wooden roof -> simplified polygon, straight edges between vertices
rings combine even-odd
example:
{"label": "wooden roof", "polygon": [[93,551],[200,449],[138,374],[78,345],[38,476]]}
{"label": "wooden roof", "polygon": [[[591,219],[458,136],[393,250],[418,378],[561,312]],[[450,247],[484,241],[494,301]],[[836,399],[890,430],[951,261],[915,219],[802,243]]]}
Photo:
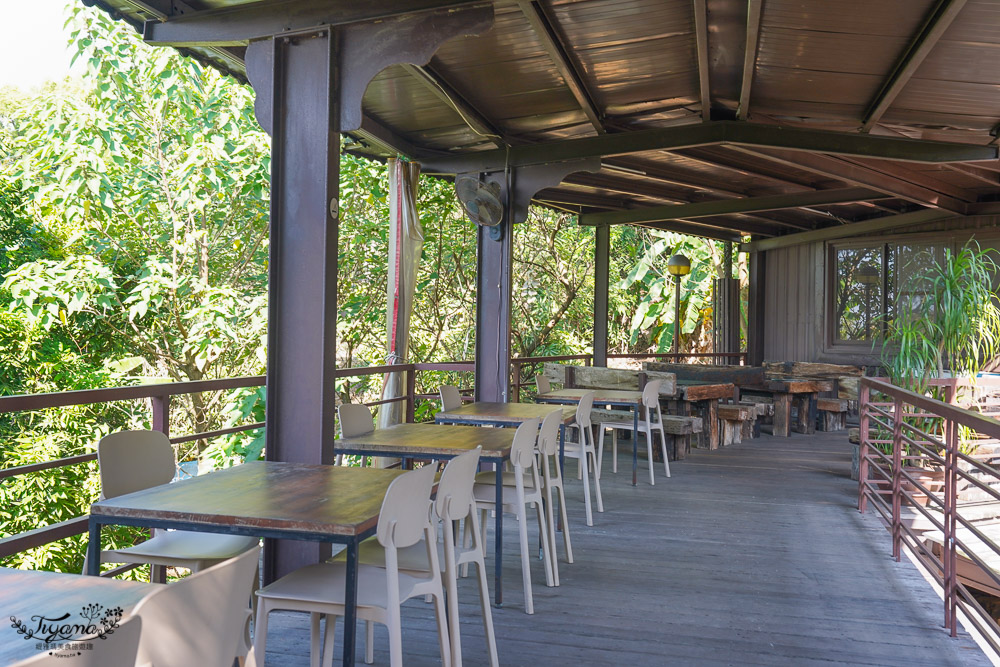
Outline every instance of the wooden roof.
{"label": "wooden roof", "polygon": [[354,11],[394,13],[448,6],[493,5],[495,20],[489,33],[449,40],[425,66],[393,65],[375,76],[364,97],[365,126],[353,134],[352,152],[379,157],[402,153],[421,161],[430,172],[493,170],[505,165],[601,155],[601,172],[571,174],[559,186],[540,191],[535,201],[582,214],[581,223],[632,223],[733,240],[749,235],[760,239],[930,209],[922,218],[1000,213],[1000,173],[995,136],[1000,117],[1000,4],[986,0],[533,0],[401,2],[192,0],[99,0],[98,5],[145,29],[146,41],[172,44],[243,79],[244,40],[213,46],[171,40],[167,29],[229,7],[229,16],[265,14],[295,30],[321,10],[335,16]]}

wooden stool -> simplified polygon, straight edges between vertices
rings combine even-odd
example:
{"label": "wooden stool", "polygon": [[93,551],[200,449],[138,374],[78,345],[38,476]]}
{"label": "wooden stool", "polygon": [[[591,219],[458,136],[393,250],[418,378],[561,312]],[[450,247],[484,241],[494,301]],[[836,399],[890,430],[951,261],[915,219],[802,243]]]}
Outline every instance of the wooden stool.
{"label": "wooden stool", "polygon": [[823,431],[840,431],[846,429],[846,417],[848,409],[848,400],[836,398],[820,398],[817,400],[818,420],[817,429]]}
{"label": "wooden stool", "polygon": [[721,446],[742,442],[744,426],[749,423],[749,427],[752,433],[753,426],[751,422],[756,421],[756,408],[739,404],[723,404],[718,406],[718,416],[721,432]]}

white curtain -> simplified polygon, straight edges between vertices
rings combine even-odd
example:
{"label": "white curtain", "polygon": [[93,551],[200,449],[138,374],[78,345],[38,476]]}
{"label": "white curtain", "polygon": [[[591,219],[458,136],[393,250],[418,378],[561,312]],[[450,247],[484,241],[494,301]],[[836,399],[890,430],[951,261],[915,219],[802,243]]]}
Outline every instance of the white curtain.
{"label": "white curtain", "polygon": [[[424,237],[417,213],[416,205],[420,164],[392,158],[388,161],[389,173],[390,232],[389,238],[387,305],[387,353],[386,360],[388,364],[406,363],[409,337],[409,326],[416,286],[416,280]],[[379,428],[384,428],[404,421],[405,402],[396,402],[382,405],[379,410],[378,423]],[[382,400],[403,395],[403,374],[398,372],[385,375],[382,396]]]}

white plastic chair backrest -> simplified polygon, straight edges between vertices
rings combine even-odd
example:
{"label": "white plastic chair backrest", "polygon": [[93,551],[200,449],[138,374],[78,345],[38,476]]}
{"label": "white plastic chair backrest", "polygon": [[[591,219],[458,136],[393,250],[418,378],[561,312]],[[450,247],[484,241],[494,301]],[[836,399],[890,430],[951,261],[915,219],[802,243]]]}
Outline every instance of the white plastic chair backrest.
{"label": "white plastic chair backrest", "polygon": [[434,505],[436,514],[444,521],[458,521],[468,516],[473,498],[473,490],[477,469],[482,448],[478,445],[476,448],[451,459],[446,465],[438,483],[437,493]]}
{"label": "white plastic chair backrest", "polygon": [[540,394],[549,393],[551,390],[551,385],[550,380],[546,377],[542,375],[536,375],[535,379],[537,391]]}
{"label": "white plastic chair backrest", "polygon": [[534,449],[537,439],[540,420],[536,417],[523,422],[517,429],[513,438],[510,460],[512,464],[525,470],[531,469],[535,462]]}
{"label": "white plastic chair backrest", "polygon": [[383,547],[401,549],[417,543],[424,535],[430,521],[429,511],[431,490],[433,486],[436,465],[427,465],[423,467],[406,473],[398,477],[389,485],[381,507],[376,533],[377,540]]}
{"label": "white plastic chair backrest", "polygon": [[538,448],[541,453],[546,456],[558,455],[559,445],[559,428],[562,421],[562,409],[551,411],[542,421],[538,437]]}
{"label": "white plastic chair backrest", "polygon": [[98,445],[97,452],[103,498],[110,498],[168,483],[174,478],[176,471],[175,453],[167,436],[163,432],[147,430],[131,430],[110,434],[101,439]]}
{"label": "white plastic chair backrest", "polygon": [[583,428],[590,428],[592,424],[591,421],[591,416],[594,400],[594,392],[587,392],[581,396],[577,409],[576,416],[576,420],[578,425]]}
{"label": "white plastic chair backrest", "polygon": [[47,651],[33,657],[14,663],[11,667],[106,667],[122,665],[131,667],[136,664],[136,656],[139,644],[142,622],[139,616],[129,616],[119,622],[117,627],[109,633],[103,639],[99,636],[91,636],[75,639],[70,643],[85,643],[93,645],[89,650],[78,651],[74,649]]}
{"label": "white plastic chair backrest", "polygon": [[338,407],[338,414],[340,422],[342,437],[346,438],[371,433],[374,429],[374,421],[371,411],[368,406],[361,404],[355,404],[347,403]]}
{"label": "white plastic chair backrest", "polygon": [[195,664],[204,667],[231,667],[249,615],[249,585],[257,570],[261,548],[257,546],[239,555],[193,574],[148,595],[136,607],[134,613],[142,618],[145,629],[140,640],[136,665],[152,664],[156,667],[188,667]]}
{"label": "white plastic chair backrest", "polygon": [[439,389],[439,394],[441,401],[443,411],[450,411],[462,407],[462,401],[461,396],[457,387],[449,385],[441,385]]}
{"label": "white plastic chair backrest", "polygon": [[661,381],[655,380],[647,383],[643,390],[642,397],[642,403],[647,408],[654,408],[659,406],[659,392]]}

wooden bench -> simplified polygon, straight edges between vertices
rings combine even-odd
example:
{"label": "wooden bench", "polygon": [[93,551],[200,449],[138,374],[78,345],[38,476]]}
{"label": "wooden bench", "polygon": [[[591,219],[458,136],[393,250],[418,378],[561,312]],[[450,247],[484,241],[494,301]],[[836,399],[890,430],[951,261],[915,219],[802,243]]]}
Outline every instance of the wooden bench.
{"label": "wooden bench", "polygon": [[840,431],[846,429],[846,420],[848,409],[848,400],[839,398],[819,398],[817,402],[818,418],[817,429],[821,431]]}
{"label": "wooden bench", "polygon": [[744,432],[748,429],[752,433],[757,414],[756,406],[748,406],[740,404],[723,404],[718,406],[717,411],[721,432],[720,445],[724,446],[742,442]]}
{"label": "wooden bench", "polygon": [[774,406],[772,401],[758,401],[752,400],[748,397],[740,402],[740,404],[754,409],[755,417],[752,421],[744,422],[743,437],[746,439],[759,438],[761,434],[761,425],[764,420],[769,417],[773,417],[774,411]]}

